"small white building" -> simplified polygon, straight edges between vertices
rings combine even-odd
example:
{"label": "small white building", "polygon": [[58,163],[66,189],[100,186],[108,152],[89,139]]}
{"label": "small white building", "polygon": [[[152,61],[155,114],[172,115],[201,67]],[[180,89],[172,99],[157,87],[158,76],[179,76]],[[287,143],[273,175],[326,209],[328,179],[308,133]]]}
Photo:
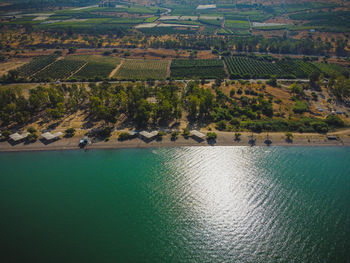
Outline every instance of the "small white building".
{"label": "small white building", "polygon": [[158,135],[158,131],[146,132],[148,131],[141,131],[139,134],[143,137],[147,139],[151,139]]}
{"label": "small white building", "polygon": [[46,140],[48,141],[57,139],[64,134],[62,132],[58,132],[54,133],[53,134],[49,132],[46,132],[42,134],[42,137]]}
{"label": "small white building", "polygon": [[200,139],[205,139],[206,135],[196,130],[191,130],[190,133],[190,135],[196,137]]}
{"label": "small white building", "polygon": [[10,137],[10,139],[16,142],[20,141],[21,140],[26,138],[27,136],[28,138],[29,132],[23,134],[22,135],[18,133],[11,134],[9,137]]}

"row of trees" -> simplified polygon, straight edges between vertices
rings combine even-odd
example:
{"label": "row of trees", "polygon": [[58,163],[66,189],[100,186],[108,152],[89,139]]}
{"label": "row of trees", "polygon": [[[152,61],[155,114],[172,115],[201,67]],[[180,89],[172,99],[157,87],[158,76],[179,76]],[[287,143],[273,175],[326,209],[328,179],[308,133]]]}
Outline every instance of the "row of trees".
{"label": "row of trees", "polygon": [[[209,123],[216,122],[218,130],[246,129],[256,131],[270,130],[275,131],[287,130],[294,131],[314,131],[325,132],[330,127],[340,127],[345,124],[336,116],[331,116],[325,120],[313,118],[305,119],[301,113],[308,111],[308,107],[302,85],[292,85],[290,89],[295,101],[293,110],[296,115],[291,119],[282,119],[273,110],[273,98],[257,91],[249,85],[242,85],[231,89],[229,93],[223,91],[222,82],[218,79],[212,88],[202,88],[198,82],[189,82],[185,88],[175,83],[161,83],[155,86],[141,83],[127,85],[104,83],[98,85],[91,83],[88,88],[76,85],[59,85],[48,87],[37,87],[29,91],[29,96],[24,96],[19,88],[6,88],[0,89],[0,126],[6,126],[10,124],[16,124],[23,125],[35,121],[39,118],[46,120],[56,120],[80,110],[85,110],[88,114],[88,121],[102,121],[108,126],[118,120],[129,120],[130,124],[134,124],[140,127],[145,127],[149,125],[167,125],[171,122],[179,120],[185,112],[189,121],[194,122]],[[334,81],[332,88],[334,93],[343,98],[349,97],[350,85],[350,80],[342,77]],[[277,118],[273,118],[275,114]]]}
{"label": "row of trees", "polygon": [[178,36],[174,39],[170,39],[162,41],[158,40],[157,39],[149,42],[149,47],[157,48],[180,49],[188,49],[207,50],[213,48],[221,52],[234,50],[238,52],[268,52],[282,54],[293,54],[316,55],[323,55],[330,54],[333,48],[335,48],[337,55],[344,56],[347,54],[346,49],[348,42],[344,39],[339,39],[332,41],[324,41],[320,39],[305,38],[303,39],[295,39],[284,37],[265,38],[261,36],[236,37],[230,36],[221,37],[213,36],[206,36],[191,35],[187,36]]}

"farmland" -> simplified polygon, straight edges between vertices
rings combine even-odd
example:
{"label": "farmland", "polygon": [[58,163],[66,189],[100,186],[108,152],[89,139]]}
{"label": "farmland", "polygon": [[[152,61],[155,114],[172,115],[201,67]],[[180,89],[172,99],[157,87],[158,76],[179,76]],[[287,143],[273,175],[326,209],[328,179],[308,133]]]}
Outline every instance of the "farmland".
{"label": "farmland", "polygon": [[24,65],[19,68],[18,67],[19,76],[24,78],[28,78],[38,71],[44,68],[55,61],[57,57],[57,55],[53,55],[55,54],[48,56],[43,56],[35,57],[32,61],[27,64]]}
{"label": "farmland", "polygon": [[48,80],[63,80],[67,78],[75,72],[85,64],[86,64],[86,62],[79,60],[75,60],[66,58],[66,59],[59,60],[55,62],[48,67],[40,71],[33,76],[34,79],[43,81]]}
{"label": "farmland", "polygon": [[110,74],[113,70],[121,61],[119,58],[104,56],[72,56],[71,59],[80,60],[88,63],[80,70],[74,74],[71,78],[73,80],[101,80],[108,79]]}
{"label": "farmland", "polygon": [[127,80],[136,80],[159,79],[166,79],[167,76],[168,66],[170,62],[166,60],[153,60],[147,59],[143,60],[139,59],[131,59],[129,60],[125,60],[117,72],[114,78],[118,79]]}
{"label": "farmland", "polygon": [[226,74],[224,68],[223,61],[215,59],[217,60],[173,60],[171,64],[171,77],[175,79],[197,78],[198,79],[207,78],[205,79],[225,78]]}
{"label": "farmland", "polygon": [[312,62],[305,61],[298,59],[288,59],[269,61],[262,58],[258,58],[238,56],[232,57],[225,57],[225,62],[229,70],[231,78],[269,78],[272,74],[280,78],[307,78],[312,72],[316,71],[320,71]]}

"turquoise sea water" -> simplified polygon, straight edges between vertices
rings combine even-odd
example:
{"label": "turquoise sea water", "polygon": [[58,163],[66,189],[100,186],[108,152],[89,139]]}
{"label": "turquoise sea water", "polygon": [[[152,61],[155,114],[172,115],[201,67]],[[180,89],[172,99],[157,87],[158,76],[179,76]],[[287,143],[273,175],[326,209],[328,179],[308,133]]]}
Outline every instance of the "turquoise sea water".
{"label": "turquoise sea water", "polygon": [[349,250],[350,240],[350,148],[324,147],[185,147],[176,148],[108,150],[12,153],[0,153],[0,262],[211,262],[350,262]]}

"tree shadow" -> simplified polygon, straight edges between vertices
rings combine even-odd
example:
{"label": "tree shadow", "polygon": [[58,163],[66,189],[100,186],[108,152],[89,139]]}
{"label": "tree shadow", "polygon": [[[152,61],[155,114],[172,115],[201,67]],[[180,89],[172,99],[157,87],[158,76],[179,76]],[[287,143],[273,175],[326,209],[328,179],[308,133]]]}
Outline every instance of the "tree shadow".
{"label": "tree shadow", "polygon": [[207,143],[211,146],[214,146],[216,143],[216,139],[207,139]]}
{"label": "tree shadow", "polygon": [[248,142],[250,146],[255,146],[256,144],[256,139],[252,138],[248,141]]}

